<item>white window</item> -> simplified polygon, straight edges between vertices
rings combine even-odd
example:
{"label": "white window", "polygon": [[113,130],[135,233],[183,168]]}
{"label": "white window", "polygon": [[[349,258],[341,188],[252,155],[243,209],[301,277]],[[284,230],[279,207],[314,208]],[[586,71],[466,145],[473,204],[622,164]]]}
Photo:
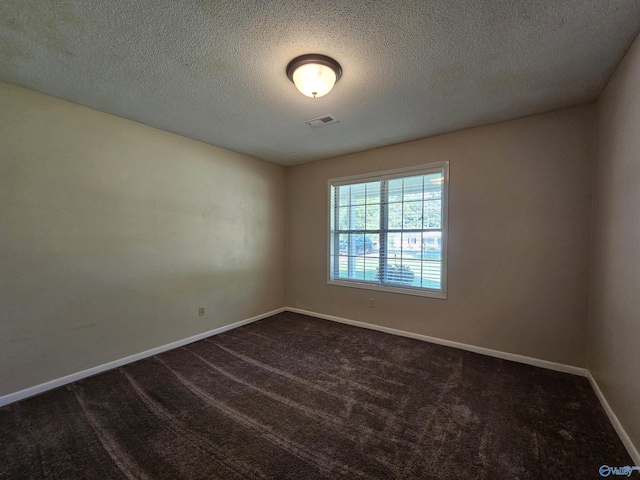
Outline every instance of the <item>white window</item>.
{"label": "white window", "polygon": [[329,269],[328,280],[330,284],[441,298],[446,298],[448,161],[423,166],[329,180],[330,215],[329,236]]}

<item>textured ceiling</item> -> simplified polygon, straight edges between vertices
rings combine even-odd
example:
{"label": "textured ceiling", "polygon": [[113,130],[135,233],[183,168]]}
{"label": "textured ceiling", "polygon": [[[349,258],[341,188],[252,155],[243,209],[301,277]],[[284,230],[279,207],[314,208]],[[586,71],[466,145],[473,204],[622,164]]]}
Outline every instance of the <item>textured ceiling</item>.
{"label": "textured ceiling", "polygon": [[[1,0],[0,5],[0,79],[182,135],[281,164],[291,165],[594,101],[640,29],[640,0],[484,0],[480,1],[372,0],[117,0]],[[319,52],[333,57],[342,64],[344,76],[329,95],[316,99],[304,97],[286,77],[285,66],[294,56]],[[340,123],[312,129],[303,121],[325,114],[334,114]]]}

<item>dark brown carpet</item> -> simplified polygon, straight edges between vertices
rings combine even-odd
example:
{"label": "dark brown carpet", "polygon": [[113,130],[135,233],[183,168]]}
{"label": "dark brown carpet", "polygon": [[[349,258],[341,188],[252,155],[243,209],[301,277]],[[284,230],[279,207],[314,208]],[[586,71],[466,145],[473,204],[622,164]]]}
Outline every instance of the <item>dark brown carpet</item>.
{"label": "dark brown carpet", "polygon": [[284,313],[69,385],[0,409],[0,478],[183,479],[353,479],[570,479],[597,478],[600,465],[628,465],[632,463],[586,379],[431,344],[290,313]]}

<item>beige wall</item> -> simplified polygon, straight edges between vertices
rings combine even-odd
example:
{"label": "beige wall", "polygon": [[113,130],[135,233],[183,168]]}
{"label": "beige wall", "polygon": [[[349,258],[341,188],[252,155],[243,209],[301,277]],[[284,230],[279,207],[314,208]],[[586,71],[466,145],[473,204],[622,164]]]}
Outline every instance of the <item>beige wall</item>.
{"label": "beige wall", "polygon": [[[0,396],[284,306],[284,283],[285,175],[284,168],[0,82]],[[206,306],[206,316],[198,318],[197,307]]]}
{"label": "beige wall", "polygon": [[[287,172],[288,210],[287,305],[483,347],[582,367],[586,367],[586,330],[593,146],[593,105],[580,107],[293,167]],[[327,285],[327,179],[336,177],[429,163],[450,160],[450,174],[448,300],[443,300]],[[375,298],[375,308],[369,308],[368,298]]]}
{"label": "beige wall", "polygon": [[597,103],[597,129],[592,257],[592,277],[590,295],[589,349],[589,367],[613,410],[636,446],[640,447],[640,191],[640,36],[635,42],[603,92]]}

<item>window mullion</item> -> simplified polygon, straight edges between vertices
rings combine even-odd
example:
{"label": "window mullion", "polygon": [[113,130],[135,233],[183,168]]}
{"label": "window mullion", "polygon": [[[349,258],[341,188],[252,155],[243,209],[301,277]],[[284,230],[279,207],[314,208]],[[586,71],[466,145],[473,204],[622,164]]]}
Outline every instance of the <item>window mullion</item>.
{"label": "window mullion", "polygon": [[388,207],[389,201],[388,180],[381,180],[380,189],[380,198],[381,202],[380,209],[380,229],[379,252],[379,280],[381,284],[387,283],[387,255],[388,245],[387,241],[388,221]]}
{"label": "window mullion", "polygon": [[405,181],[406,180],[402,179],[402,185],[400,201],[401,203],[401,228],[402,230],[400,234],[400,260],[399,265],[397,262],[397,255],[393,264],[403,266],[403,252],[405,247],[404,245],[405,235],[404,231],[405,225],[405,218],[404,214],[405,206],[405,196],[404,191],[405,185]]}
{"label": "window mullion", "polygon": [[339,222],[340,202],[340,188],[333,185],[334,197],[334,206],[333,210],[334,220],[334,232],[332,240],[333,242],[333,278],[339,278],[340,258],[339,236],[340,226]]}
{"label": "window mullion", "polygon": [[425,242],[424,232],[425,224],[425,177],[423,174],[422,178],[421,201],[421,208],[422,212],[421,217],[421,225],[422,231],[420,234],[420,286],[423,287],[424,285],[424,267],[425,255],[424,257],[425,249],[424,251],[425,246],[424,242]]}
{"label": "window mullion", "polygon": [[[353,237],[351,233],[348,236],[348,258],[348,272],[347,276],[350,280],[355,278],[355,263],[356,245],[353,241]],[[354,230],[356,217],[355,212],[355,204],[351,202],[353,202],[354,195],[353,190],[354,186],[350,186],[350,192],[348,206],[348,224],[350,230]]]}

